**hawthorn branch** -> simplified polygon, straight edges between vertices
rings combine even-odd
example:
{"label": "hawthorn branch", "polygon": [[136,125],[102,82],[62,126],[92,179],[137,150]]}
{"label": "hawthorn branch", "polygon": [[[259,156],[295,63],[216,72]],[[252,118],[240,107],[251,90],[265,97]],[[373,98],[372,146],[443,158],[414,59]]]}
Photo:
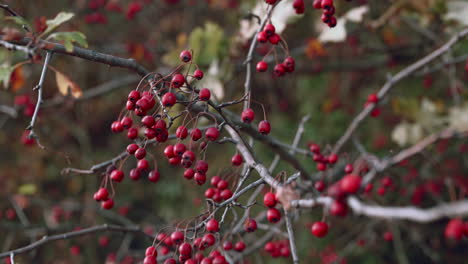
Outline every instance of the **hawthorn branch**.
{"label": "hawthorn branch", "polygon": [[88,234],[105,231],[126,232],[142,232],[141,228],[137,226],[123,226],[113,225],[103,224],[105,225],[96,226],[66,233],[49,236],[45,236],[41,239],[30,244],[26,246],[12,250],[6,252],[0,253],[0,258],[6,257],[12,255],[16,255],[26,253],[30,251],[34,250],[44,245],[54,241],[61,240],[69,239],[75,237],[82,236]]}
{"label": "hawthorn branch", "polygon": [[298,257],[296,245],[294,233],[292,225],[292,218],[288,210],[284,210],[285,214],[286,227],[287,229],[289,240],[290,247],[293,261],[294,264],[299,264],[299,257]]}
{"label": "hawthorn branch", "polygon": [[[377,95],[380,100],[393,88],[395,84],[399,82],[403,79],[411,75],[421,68],[425,66],[437,58],[449,51],[452,47],[454,45],[468,34],[468,27],[456,34],[447,42],[442,46],[421,59],[410,65],[399,72],[395,75],[389,78],[382,88],[378,91]],[[332,152],[337,154],[343,146],[350,138],[354,132],[359,126],[368,116],[376,106],[375,104],[371,104],[364,108],[354,119],[348,127],[344,134],[338,141],[333,148]]]}
{"label": "hawthorn branch", "polygon": [[[140,76],[144,77],[150,72],[138,63],[133,59],[127,59],[112,55],[103,53],[88,49],[74,46],[72,52],[68,52],[63,45],[58,43],[42,40],[38,40],[36,44],[38,48],[47,51],[81,58],[87,60],[96,62],[106,64],[110,66],[124,68],[129,69],[139,74]],[[20,40],[12,43],[21,45],[26,46],[31,44],[33,40],[29,38],[24,38]]]}
{"label": "hawthorn branch", "polygon": [[35,53],[34,52],[32,49],[30,49],[27,47],[19,45],[16,45],[3,40],[0,40],[0,45],[9,50],[17,51],[21,51],[31,56]]}
{"label": "hawthorn branch", "polygon": [[[351,196],[346,200],[349,206],[355,214],[364,216],[384,219],[389,220],[407,220],[422,223],[427,223],[438,220],[442,218],[466,215],[468,214],[468,200],[464,200],[448,203],[441,204],[428,209],[424,209],[411,206],[404,206],[400,207],[368,205],[362,202],[355,197]],[[320,197],[313,199],[304,199],[291,201],[294,207],[311,208],[319,205],[328,206],[333,202],[333,198],[329,197]]]}
{"label": "hawthorn branch", "polygon": [[52,56],[52,52],[48,51],[46,54],[46,56],[38,85],[32,90],[38,90],[38,96],[34,112],[29,125],[26,129],[26,130],[30,130],[30,132],[29,137],[37,139],[36,140],[38,145],[42,148],[45,148],[40,144],[39,139],[39,138],[34,132],[34,126],[40,109],[41,105],[43,102],[42,93],[43,95],[43,85],[48,66],[49,63]]}

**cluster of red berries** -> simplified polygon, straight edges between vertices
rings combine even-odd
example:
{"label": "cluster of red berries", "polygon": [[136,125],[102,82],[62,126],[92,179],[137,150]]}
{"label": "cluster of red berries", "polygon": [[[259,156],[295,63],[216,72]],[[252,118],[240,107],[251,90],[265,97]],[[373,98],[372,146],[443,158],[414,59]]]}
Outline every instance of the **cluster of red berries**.
{"label": "cluster of red berries", "polygon": [[204,194],[207,199],[211,199],[216,202],[218,202],[218,203],[231,198],[233,194],[231,190],[229,188],[229,183],[225,180],[223,179],[219,176],[213,176],[210,181],[211,187],[207,189],[206,190]]}
{"label": "cluster of red berries", "polygon": [[313,5],[314,9],[323,9],[323,12],[321,18],[322,22],[326,24],[330,27],[332,28],[336,26],[337,22],[335,15],[334,17],[335,12],[334,1],[332,0],[314,0]]}
{"label": "cluster of red berries", "polygon": [[268,207],[269,208],[267,212],[267,220],[271,223],[276,223],[281,220],[281,212],[276,208],[275,207],[278,203],[279,201],[274,193],[270,192],[268,192],[264,195],[263,199],[264,205]]}
{"label": "cluster of red berries", "polygon": [[[379,101],[379,96],[378,98],[377,94],[371,93],[373,94],[369,94],[367,100],[365,104],[365,108],[366,107],[373,104],[377,104]],[[371,117],[377,117],[379,116],[381,112],[380,108],[376,107],[372,110],[371,114]]]}
{"label": "cluster of red berries", "polygon": [[289,241],[287,240],[280,240],[278,241],[271,241],[266,243],[264,247],[264,249],[271,257],[276,258],[282,257],[285,258],[289,258],[291,253],[290,250],[289,245]]}
{"label": "cluster of red berries", "polygon": [[327,156],[325,156],[321,154],[321,150],[319,145],[315,143],[309,143],[308,145],[309,149],[313,154],[312,159],[315,163],[316,161],[316,166],[317,170],[321,171],[325,171],[326,170],[328,165],[332,165],[336,163],[338,160],[338,155],[334,154],[331,154]]}
{"label": "cluster of red berries", "polygon": [[[209,232],[201,236],[194,239],[192,243],[186,242],[187,239],[182,231],[173,231],[170,235],[163,233],[159,233],[156,238],[159,243],[158,245],[153,245],[147,248],[145,253],[144,264],[152,264],[157,263],[158,249],[161,255],[168,255],[173,250],[178,252],[178,263],[191,264],[226,264],[228,263],[219,250],[212,250],[206,258],[202,252],[216,244],[216,237],[213,233],[219,232],[219,223],[213,218],[212,218],[206,222],[206,230]],[[222,249],[225,251],[235,250],[241,253],[245,248],[245,242],[239,241],[233,245],[231,241],[223,241]],[[173,258],[169,258],[164,261],[164,264],[173,264],[177,263],[177,260]],[[161,242],[163,246],[158,246]]]}
{"label": "cluster of red berries", "polygon": [[[245,123],[251,123],[255,118],[255,112],[250,108],[246,108],[241,114],[241,120]],[[260,133],[264,135],[268,135],[269,134],[271,130],[271,126],[269,122],[265,119],[259,122],[258,126],[258,130]]]}
{"label": "cluster of red berries", "polygon": [[[283,40],[280,35],[276,33],[276,30],[273,24],[270,23],[265,25],[262,31],[257,34],[257,41],[260,43],[265,43],[269,42],[274,46],[270,50],[265,56],[272,52],[278,44]],[[277,63],[273,69],[273,73],[276,77],[280,77],[287,73],[292,73],[295,69],[295,61],[292,57],[288,56],[281,63]],[[268,68],[268,64],[263,60],[262,60],[257,63],[256,68],[257,72],[266,72]],[[285,45],[281,45],[285,49]]]}

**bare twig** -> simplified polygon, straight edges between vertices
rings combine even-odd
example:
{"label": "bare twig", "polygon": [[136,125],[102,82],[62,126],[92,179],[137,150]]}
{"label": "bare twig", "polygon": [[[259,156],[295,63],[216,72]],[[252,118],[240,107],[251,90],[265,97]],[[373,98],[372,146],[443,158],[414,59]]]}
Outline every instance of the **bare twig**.
{"label": "bare twig", "polygon": [[130,232],[142,232],[140,227],[136,226],[132,226],[128,227],[124,226],[113,225],[103,224],[105,225],[96,226],[79,230],[51,236],[45,236],[40,240],[26,246],[9,251],[0,253],[0,258],[6,257],[12,254],[16,255],[26,253],[42,246],[51,242],[58,240],[62,240],[80,236],[93,233],[105,231]]}
{"label": "bare twig", "polygon": [[293,262],[294,264],[298,264],[299,262],[299,257],[298,257],[296,245],[294,233],[291,220],[292,221],[290,213],[288,210],[284,210],[285,214],[286,227],[288,232],[289,242],[292,256]]}
{"label": "bare twig", "polygon": [[[468,27],[456,34],[446,43],[442,46],[421,59],[407,67],[402,70],[395,75],[388,79],[387,81],[377,94],[378,98],[381,99],[393,88],[396,83],[409,76],[435,59],[439,57],[450,50],[452,46],[467,35],[468,35]],[[343,135],[338,141],[335,145],[332,151],[334,153],[338,153],[343,146],[350,138],[354,132],[377,105],[373,104],[365,108],[356,116],[347,129]]]}
{"label": "bare twig", "polygon": [[9,50],[17,51],[21,51],[29,55],[30,56],[34,54],[34,51],[31,49],[27,47],[19,45],[16,45],[3,40],[0,40],[0,46],[2,46]]}
{"label": "bare twig", "polygon": [[38,95],[36,104],[34,112],[29,125],[26,129],[31,131],[30,132],[29,137],[31,138],[35,138],[36,142],[41,148],[45,148],[40,144],[39,137],[35,134],[34,129],[34,127],[41,105],[43,102],[42,93],[43,95],[43,85],[48,66],[49,63],[52,56],[52,51],[51,53],[50,51],[46,53],[46,56],[38,85],[32,90],[38,90]]}

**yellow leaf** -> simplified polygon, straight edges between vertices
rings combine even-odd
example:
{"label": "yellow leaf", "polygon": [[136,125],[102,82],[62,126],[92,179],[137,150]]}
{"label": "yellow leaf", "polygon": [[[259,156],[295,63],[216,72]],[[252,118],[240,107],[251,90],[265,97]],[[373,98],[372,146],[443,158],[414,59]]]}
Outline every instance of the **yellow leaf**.
{"label": "yellow leaf", "polygon": [[65,75],[61,73],[58,71],[56,71],[56,82],[60,93],[65,96],[67,95],[71,95],[75,98],[78,98],[82,96],[82,91],[80,87],[78,85]]}

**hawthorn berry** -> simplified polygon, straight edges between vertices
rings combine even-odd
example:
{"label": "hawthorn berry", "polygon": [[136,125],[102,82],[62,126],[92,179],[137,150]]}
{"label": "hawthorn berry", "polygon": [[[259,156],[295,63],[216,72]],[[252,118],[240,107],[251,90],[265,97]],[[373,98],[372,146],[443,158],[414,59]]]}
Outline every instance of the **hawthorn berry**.
{"label": "hawthorn berry", "polygon": [[122,181],[124,177],[124,173],[120,170],[113,170],[110,175],[111,180],[118,182],[121,182]]}
{"label": "hawthorn berry", "polygon": [[114,204],[114,203],[113,199],[108,199],[106,200],[101,202],[101,207],[106,210],[109,210],[113,208]]}
{"label": "hawthorn berry", "polygon": [[135,155],[136,158],[140,160],[141,159],[143,159],[146,155],[146,150],[144,148],[140,148],[136,150],[134,155]]}
{"label": "hawthorn berry", "polygon": [[236,166],[240,166],[243,162],[243,160],[242,155],[238,154],[235,154],[231,159],[231,161],[232,165]]}
{"label": "hawthorn berry", "polygon": [[367,100],[367,102],[374,103],[378,103],[379,99],[377,95],[378,94],[373,93],[371,94],[369,94]]}
{"label": "hawthorn berry", "polygon": [[464,224],[461,219],[457,218],[453,219],[451,219],[446,226],[444,233],[444,236],[448,239],[460,240],[463,236],[465,227]]}
{"label": "hawthorn berry", "polygon": [[196,128],[194,129],[190,132],[191,139],[194,141],[198,141],[202,136],[202,133],[200,129]]}
{"label": "hawthorn berry", "polygon": [[131,169],[129,173],[129,178],[133,180],[134,181],[139,180],[141,176],[141,171],[137,168],[133,168],[135,169]]}
{"label": "hawthorn berry", "polygon": [[159,171],[155,169],[156,170],[152,170],[148,175],[148,180],[152,182],[157,182],[159,180],[160,176],[160,175]]}
{"label": "hawthorn berry", "polygon": [[231,198],[233,194],[231,190],[227,189],[225,189],[220,192],[220,196],[223,200],[227,200]]}
{"label": "hawthorn berry", "polygon": [[183,242],[184,240],[184,233],[180,231],[175,231],[171,234],[170,238],[175,244],[179,244]]}
{"label": "hawthorn berry", "polygon": [[162,99],[162,103],[165,107],[169,107],[173,106],[176,102],[177,98],[176,97],[172,92],[167,92],[169,93],[164,94],[161,99]]}
{"label": "hawthorn berry", "polygon": [[223,249],[227,251],[231,250],[233,247],[233,246],[232,242],[228,241],[224,241],[223,244]]}
{"label": "hawthorn berry", "polygon": [[241,241],[237,242],[234,246],[234,250],[240,252],[244,251],[244,250],[246,247],[245,243]]}
{"label": "hawthorn berry", "polygon": [[[209,189],[205,190],[205,194],[204,192],[205,197],[209,199],[213,198],[214,194],[215,196],[216,190],[213,188],[207,188]],[[185,177],[185,172],[184,175]],[[193,175],[192,176],[193,178]]]}
{"label": "hawthorn berry", "polygon": [[108,196],[109,194],[106,188],[99,188],[99,189],[96,193],[96,197],[95,197],[97,201],[104,201],[108,199]]}
{"label": "hawthorn berry", "polygon": [[269,134],[271,130],[271,126],[269,122],[267,120],[263,120],[259,122],[258,126],[258,130],[261,134],[265,135],[267,135]]}
{"label": "hawthorn berry", "polygon": [[176,137],[180,139],[185,139],[188,135],[188,131],[186,127],[184,126],[179,126],[176,130]]}
{"label": "hawthorn berry", "polygon": [[354,170],[354,168],[352,164],[346,164],[344,169],[345,173],[349,174],[353,172]]}
{"label": "hawthorn berry", "polygon": [[334,154],[330,154],[327,159],[328,161],[328,163],[333,164],[335,164],[338,160],[338,155]]}
{"label": "hawthorn berry", "polygon": [[155,257],[150,256],[146,256],[143,261],[143,264],[157,264],[157,261]]}
{"label": "hawthorn berry", "polygon": [[[277,35],[276,33],[268,37],[268,40],[271,44],[276,45],[280,42],[281,38],[278,34]],[[283,64],[279,64],[277,65],[281,65]]]}
{"label": "hawthorn berry", "polygon": [[267,71],[268,67],[268,64],[264,61],[259,61],[256,65],[256,71],[259,72],[263,72]]}
{"label": "hawthorn berry", "polygon": [[318,180],[320,181],[316,181],[314,185],[314,187],[317,191],[322,192],[325,190],[326,186],[325,182],[322,180]]}
{"label": "hawthorn berry", "polygon": [[320,154],[320,146],[318,144],[312,143],[310,144],[309,145],[309,149],[312,153],[319,154]]}
{"label": "hawthorn berry", "polygon": [[213,234],[209,233],[208,233],[204,235],[202,239],[202,243],[204,246],[205,247],[209,247],[215,244],[216,240],[215,236]]}
{"label": "hawthorn berry", "polygon": [[124,119],[123,117],[121,121],[120,121],[124,129],[127,129],[131,127],[133,123],[132,119],[129,117],[124,117]]}
{"label": "hawthorn berry", "polygon": [[154,117],[149,115],[142,117],[141,123],[146,127],[149,128],[155,125],[156,122]]}
{"label": "hawthorn berry", "polygon": [[265,25],[265,26],[263,30],[266,33],[267,37],[273,36],[271,35],[275,34],[275,28],[273,24],[269,24]]}
{"label": "hawthorn berry", "polygon": [[192,58],[192,55],[190,51],[186,50],[185,50],[181,52],[179,56],[180,60],[185,63],[190,62]]}
{"label": "hawthorn berry", "polygon": [[202,88],[199,93],[199,97],[201,101],[206,101],[210,100],[211,94],[210,90],[206,88]]}
{"label": "hawthorn berry", "polygon": [[186,255],[188,256],[192,254],[192,248],[190,244],[186,242],[185,242],[181,244],[178,249],[179,249],[179,253],[182,255]]}
{"label": "hawthorn berry", "polygon": [[248,218],[245,223],[244,226],[244,230],[247,232],[254,232],[257,228],[257,222],[254,220],[256,219]]}
{"label": "hawthorn berry", "polygon": [[182,156],[186,150],[186,145],[182,143],[179,143],[175,144],[173,148],[173,152],[175,156],[182,157]]}
{"label": "hawthorn berry", "polygon": [[124,129],[124,128],[121,122],[119,121],[114,121],[111,125],[111,129],[113,133],[118,133],[123,131]]}
{"label": "hawthorn berry", "polygon": [[136,90],[132,90],[132,92],[131,90],[128,96],[128,101],[136,102],[137,100],[141,98],[141,96],[140,92]]}
{"label": "hawthorn berry", "polygon": [[218,232],[219,230],[219,224],[217,220],[213,218],[209,220],[206,223],[206,227],[207,231],[212,232]]}
{"label": "hawthorn berry", "polygon": [[267,212],[267,220],[272,223],[277,223],[281,218],[281,214],[279,210],[275,208],[269,208]]}
{"label": "hawthorn berry", "polygon": [[180,88],[185,82],[185,77],[181,74],[175,74],[172,78],[171,83],[172,87],[176,88]]}
{"label": "hawthorn berry", "polygon": [[193,77],[199,80],[201,80],[204,76],[204,74],[202,70],[198,69],[194,71]]}
{"label": "hawthorn berry", "polygon": [[361,184],[361,177],[353,174],[348,174],[342,178],[340,182],[340,186],[343,191],[350,194],[356,193],[359,189]]}
{"label": "hawthorn berry", "polygon": [[268,41],[268,37],[266,32],[262,31],[258,33],[257,37],[257,41],[261,43],[266,43]]}
{"label": "hawthorn berry", "polygon": [[[189,168],[185,170],[184,173],[184,178],[188,179],[192,179],[194,177],[195,171],[193,169]],[[209,198],[211,198],[210,196]]]}
{"label": "hawthorn berry", "polygon": [[274,5],[277,1],[278,0],[265,0],[265,4],[266,3],[270,5]]}
{"label": "hawthorn berry", "polygon": [[320,238],[326,236],[328,232],[328,225],[324,222],[319,221],[314,223],[313,224],[311,227],[311,233],[316,236]]}
{"label": "hawthorn berry", "polygon": [[206,175],[198,172],[197,171],[194,175],[194,179],[197,184],[199,185],[203,185],[206,181]]}
{"label": "hawthorn berry", "polygon": [[137,169],[141,171],[144,171],[148,169],[149,167],[149,163],[146,159],[142,159],[137,162]]}
{"label": "hawthorn berry", "polygon": [[276,196],[275,194],[271,192],[268,192],[264,195],[263,199],[264,205],[271,208],[275,206],[276,206],[277,202]]}
{"label": "hawthorn berry", "polygon": [[145,256],[152,256],[157,257],[157,251],[155,247],[154,246],[150,246],[149,248],[148,246],[145,252]]}
{"label": "hawthorn berry", "polygon": [[335,216],[343,217],[347,215],[348,209],[347,204],[341,201],[336,200],[334,201],[333,201],[330,207],[330,213]]}
{"label": "hawthorn berry", "polygon": [[210,141],[214,141],[218,139],[220,133],[218,129],[215,127],[209,127],[205,132],[205,137]]}
{"label": "hawthorn berry", "polygon": [[135,152],[139,149],[139,146],[137,144],[133,143],[131,144],[129,144],[126,149],[127,152],[132,155],[136,153]]}
{"label": "hawthorn berry", "polygon": [[241,118],[244,123],[250,123],[254,120],[255,116],[255,115],[254,111],[250,108],[248,108],[242,111]]}

